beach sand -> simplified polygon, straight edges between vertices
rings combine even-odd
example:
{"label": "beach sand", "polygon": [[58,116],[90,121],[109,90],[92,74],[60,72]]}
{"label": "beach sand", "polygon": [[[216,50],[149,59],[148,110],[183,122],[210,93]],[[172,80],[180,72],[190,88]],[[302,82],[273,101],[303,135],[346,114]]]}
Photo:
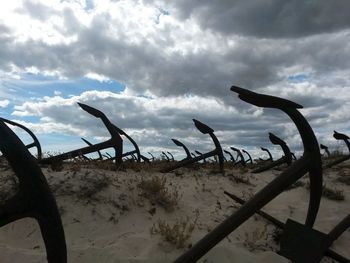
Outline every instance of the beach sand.
{"label": "beach sand", "polygon": [[[272,170],[257,174],[251,174],[249,169],[240,169],[226,163],[224,176],[207,167],[194,166],[163,174],[157,171],[157,167],[145,164],[134,164],[122,170],[115,171],[90,164],[65,164],[61,171],[53,171],[49,166],[42,169],[56,198],[62,216],[68,251],[68,262],[76,263],[115,262],[171,262],[222,221],[241,207],[223,193],[227,191],[241,197],[246,200],[278,175],[280,171]],[[275,252],[280,248],[275,239],[279,236],[276,227],[258,215],[254,215],[204,256],[199,262],[260,262],[281,263],[289,261]],[[39,228],[35,220],[26,218],[9,224],[0,228],[0,263],[46,262],[46,254]],[[324,180],[328,188],[341,190],[345,200],[339,201],[322,197],[320,209],[314,228],[327,234],[350,210],[350,186],[340,178],[350,177],[350,162],[348,161],[324,172]],[[289,218],[302,223],[305,219],[309,198],[307,174],[301,179],[302,185],[284,192],[262,209],[284,222]],[[166,241],[164,236],[166,224],[171,227],[175,223],[185,228],[184,235],[188,234],[188,239],[173,243]],[[350,258],[350,234],[348,229],[340,238],[333,243],[332,248],[345,257]],[[2,168],[0,172],[1,181],[0,185],[1,198],[7,198],[10,191],[12,170]],[[152,187],[157,183],[164,187],[160,195],[154,194]],[[322,262],[333,262],[325,256]]]}

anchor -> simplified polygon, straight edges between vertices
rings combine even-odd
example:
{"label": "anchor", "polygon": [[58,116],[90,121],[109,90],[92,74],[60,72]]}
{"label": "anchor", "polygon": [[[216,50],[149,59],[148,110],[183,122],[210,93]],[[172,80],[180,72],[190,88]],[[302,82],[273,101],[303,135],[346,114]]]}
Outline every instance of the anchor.
{"label": "anchor", "polygon": [[9,127],[2,121],[0,121],[0,150],[8,161],[19,181],[19,189],[16,194],[0,206],[0,227],[23,218],[29,217],[34,218],[38,222],[45,245],[48,263],[67,263],[67,253],[65,237],[63,226],[55,199],[43,174],[37,163],[36,159],[31,155],[27,148]]}
{"label": "anchor", "polygon": [[[200,156],[201,156],[204,154],[198,151],[196,149],[195,152],[196,153]],[[203,162],[206,163],[207,162],[205,157],[204,159],[203,157]]]}
{"label": "anchor", "polygon": [[169,172],[178,168],[204,159],[213,156],[218,156],[219,162],[220,172],[224,173],[223,167],[224,163],[224,161],[222,149],[220,144],[217,138],[214,133],[214,130],[208,126],[201,122],[195,119],[193,119],[194,123],[196,127],[201,133],[205,134],[209,134],[214,143],[215,147],[215,149],[209,152],[205,153],[200,156],[197,156],[190,159],[185,159],[176,163],[176,164],[170,167],[162,169],[161,172],[165,172],[163,173]]}
{"label": "anchor", "polygon": [[[293,262],[318,262],[322,256],[327,256],[339,262],[343,263],[347,263],[350,261],[333,250],[329,248],[332,243],[343,233],[345,232],[350,225],[350,214],[348,214],[326,237],[328,243],[327,247],[322,250],[315,251],[315,254],[310,255],[314,258],[310,259],[302,258],[299,260],[293,257],[289,259],[294,259]],[[290,224],[294,225],[294,221],[290,221],[286,224],[265,212],[261,210],[255,212],[273,224],[280,229],[290,229]],[[230,192],[224,191],[224,193],[239,204],[243,205],[247,202]],[[280,254],[285,254],[289,248],[289,240],[286,240],[286,237],[284,237],[281,242],[281,246],[287,246],[283,248],[286,252],[280,252]],[[314,230],[312,230],[312,235],[321,240],[324,238],[324,234]],[[292,231],[292,235],[295,236],[295,232],[300,231],[304,231],[303,227],[300,229],[296,229]],[[304,254],[308,254],[311,252],[307,251],[298,250],[298,254],[306,253]],[[301,224],[297,223],[295,228],[299,228]],[[302,240],[298,240],[298,242],[303,247],[303,243],[299,242]],[[306,231],[310,231],[307,228]]]}
{"label": "anchor", "polygon": [[191,156],[195,158],[197,156],[192,152],[191,151]]}
{"label": "anchor", "polygon": [[280,165],[286,163],[287,163],[288,167],[291,164],[292,160],[292,155],[285,141],[284,141],[272,133],[269,133],[269,138],[272,143],[276,145],[280,145],[284,153],[284,156],[279,159],[257,169],[252,171],[252,173],[259,173]]}
{"label": "anchor", "polygon": [[[223,239],[248,219],[255,213],[303,176],[308,173],[310,181],[310,199],[305,224],[308,228],[312,228],[318,212],[322,193],[322,173],[321,158],[317,140],[312,129],[305,118],[297,109],[303,107],[291,101],[273,96],[259,94],[245,89],[233,86],[231,90],[239,94],[239,98],[249,103],[259,107],[263,107],[280,109],[288,115],[296,125],[302,139],[304,150],[303,156],[295,162],[255,195],[252,198],[194,245],[187,251],[175,260],[176,263],[195,262],[198,260]],[[305,247],[310,244],[304,243]]]}
{"label": "anchor", "polygon": [[[236,163],[234,164],[235,166],[239,164],[243,164],[241,165],[245,167],[246,166],[246,162],[240,150],[236,148],[232,147],[230,147],[233,151],[237,152],[237,156]],[[240,159],[239,161],[237,160]]]}
{"label": "anchor", "polygon": [[97,118],[100,118],[109,132],[111,136],[109,140],[89,146],[58,155],[42,159],[40,163],[45,164],[49,164],[54,162],[58,162],[73,158],[84,154],[88,154],[103,149],[110,148],[114,148],[115,152],[115,162],[118,167],[122,162],[123,141],[120,135],[120,129],[111,123],[104,113],[94,108],[82,103],[77,103],[81,108],[90,114]]}
{"label": "anchor", "polygon": [[168,163],[169,161],[170,163],[170,159],[164,151],[162,151],[162,155],[166,157]]}
{"label": "anchor", "polygon": [[242,151],[246,154],[248,155],[248,161],[247,159],[246,164],[248,162],[253,163],[251,156],[247,151],[243,149]]}
{"label": "anchor", "polygon": [[235,163],[235,160],[232,154],[230,154],[232,153],[226,150],[223,151],[230,156],[230,160],[234,163]]}
{"label": "anchor", "polygon": [[152,163],[155,159],[155,158],[152,153],[148,152],[149,156],[150,154],[151,156]]}
{"label": "anchor", "polygon": [[328,157],[330,157],[331,154],[330,153],[327,146],[326,146],[322,144],[320,144],[320,148],[324,150]]}
{"label": "anchor", "polygon": [[11,125],[16,126],[22,129],[28,133],[31,137],[33,140],[33,142],[27,145],[26,146],[27,149],[29,149],[33,147],[36,147],[37,151],[37,159],[39,162],[42,158],[42,151],[41,146],[39,141],[33,132],[28,128],[23,125],[13,121],[3,118],[0,117],[0,121],[2,121]]}
{"label": "anchor", "polygon": [[174,161],[174,157],[168,150],[167,152],[171,157],[171,161]]}
{"label": "anchor", "polygon": [[[100,150],[97,150],[97,152],[99,156],[98,160],[103,160],[103,157]],[[90,146],[94,145],[93,144],[87,140],[83,138],[81,138],[84,142]]]}
{"label": "anchor", "polygon": [[350,144],[349,139],[350,139],[347,135],[334,131],[333,137],[337,140],[343,140],[347,146],[349,151],[349,154],[345,156],[341,157],[325,165],[324,168],[326,168],[326,169],[334,166],[340,163],[350,159]]}
{"label": "anchor", "polygon": [[272,155],[268,149],[266,148],[261,147],[261,150],[266,151],[268,153],[269,157],[269,159],[265,160],[264,160],[260,158],[258,158],[262,161],[269,161],[273,162],[273,158]]}
{"label": "anchor", "polygon": [[[181,142],[175,139],[172,139],[172,140],[177,146],[181,147],[185,150],[186,156],[185,160],[186,159],[190,159],[192,158],[191,155],[191,154],[187,147]],[[195,155],[194,157],[196,157]]]}

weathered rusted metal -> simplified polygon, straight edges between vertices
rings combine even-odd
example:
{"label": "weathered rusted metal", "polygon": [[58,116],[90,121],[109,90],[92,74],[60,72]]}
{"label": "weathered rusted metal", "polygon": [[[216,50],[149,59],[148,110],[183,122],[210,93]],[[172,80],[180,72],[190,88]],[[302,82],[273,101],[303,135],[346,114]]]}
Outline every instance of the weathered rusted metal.
{"label": "weathered rusted metal", "polygon": [[174,161],[175,160],[173,154],[171,152],[167,151],[167,154],[170,155],[171,159],[169,160]]}
{"label": "weathered rusted metal", "polygon": [[337,140],[343,140],[347,146],[348,150],[349,150],[349,154],[338,158],[335,160],[325,165],[324,168],[329,168],[334,166],[345,161],[350,159],[350,144],[349,139],[350,139],[347,135],[340,133],[339,133],[336,131],[334,131],[333,137]]}
{"label": "weathered rusted metal", "polygon": [[242,151],[246,154],[248,155],[248,161],[247,159],[246,163],[251,162],[249,163],[253,163],[253,161],[250,154],[245,150],[243,149]]}
{"label": "weathered rusted metal", "polygon": [[25,146],[28,149],[35,147],[36,147],[37,151],[37,155],[36,157],[39,162],[42,158],[42,151],[41,146],[39,141],[33,132],[28,128],[23,125],[13,121],[3,118],[0,117],[0,121],[2,121],[11,125],[16,126],[22,129],[28,133],[33,140],[33,142]]}
{"label": "weathered rusted metal", "polygon": [[178,146],[183,148],[186,154],[186,155],[185,159],[189,159],[193,158],[191,156],[191,154],[189,150],[183,143],[178,140],[174,139],[171,140]]}
{"label": "weathered rusted metal", "polygon": [[322,144],[320,144],[320,148],[324,150],[328,157],[330,157],[330,153],[327,146],[326,146]]}
{"label": "weathered rusted metal", "polygon": [[58,155],[42,159],[41,162],[43,164],[48,164],[65,160],[69,159],[86,154],[88,154],[100,150],[108,148],[114,148],[115,152],[115,156],[114,158],[117,166],[122,162],[123,148],[123,141],[120,135],[120,129],[111,123],[104,113],[92,107],[81,103],[77,103],[81,108],[90,114],[97,118],[100,118],[109,132],[111,136],[109,140],[89,146]]}
{"label": "weathered rusted metal", "polygon": [[168,162],[170,162],[170,158],[169,157],[164,151],[162,151],[162,155],[165,157]]}
{"label": "weathered rusted metal", "polygon": [[[336,240],[349,226],[350,222],[349,223],[350,217],[348,214],[335,228],[334,226],[333,230],[328,234],[328,239],[332,242]],[[278,219],[261,210],[259,210],[255,212],[273,224],[277,227],[281,229],[285,229],[285,223],[284,223]],[[347,263],[350,261],[333,250],[328,246],[326,251],[323,251],[325,256],[327,256],[341,263]],[[247,202],[246,201],[233,194],[226,191],[224,191],[225,194],[238,203],[242,205],[243,205]],[[310,262],[305,259],[304,260],[304,261],[292,261],[295,262]],[[299,252],[303,253],[303,250]],[[318,251],[317,253],[321,252],[322,251]],[[288,238],[283,238],[288,240]],[[293,235],[295,234],[294,232]]]}
{"label": "weathered rusted metal", "polygon": [[[203,153],[196,150],[195,149],[195,153],[196,153],[200,156],[204,155],[203,154]],[[205,157],[204,159],[203,157],[203,162],[206,163],[207,162]]]}
{"label": "weathered rusted metal", "polygon": [[232,153],[226,150],[224,150],[224,153],[228,154],[230,156],[230,160],[234,163],[235,163],[235,160],[232,154],[230,154]]}
{"label": "weathered rusted metal", "polygon": [[175,260],[176,263],[195,262],[198,260],[212,248],[229,234],[237,228],[255,213],[272,200],[292,184],[308,172],[310,180],[310,199],[305,224],[307,227],[312,228],[316,218],[321,198],[322,190],[322,174],[321,157],[317,140],[312,129],[304,117],[297,109],[303,107],[291,101],[272,96],[264,95],[253,92],[237,87],[232,87],[231,90],[239,94],[239,98],[249,103],[259,107],[276,108],[285,112],[292,120],[295,124],[299,132],[302,139],[304,150],[303,156],[295,162],[286,170],[256,194],[244,205],[194,245],[185,253]]}
{"label": "weathered rusted metal", "polygon": [[285,141],[281,139],[272,133],[269,133],[269,138],[272,143],[276,145],[280,145],[284,153],[284,157],[283,155],[281,158],[266,165],[256,169],[251,172],[253,173],[259,173],[267,170],[285,163],[289,166],[292,162],[292,155]]}
{"label": "weathered rusted metal", "polygon": [[[103,160],[103,157],[100,150],[97,150],[97,152],[99,156],[98,160]],[[81,138],[87,145],[92,146],[93,144],[87,140],[83,138]]]}
{"label": "weathered rusted metal", "polygon": [[223,174],[224,172],[223,168],[224,164],[223,152],[220,144],[217,138],[214,133],[214,130],[205,124],[195,119],[193,119],[193,121],[196,127],[201,133],[205,134],[209,134],[215,146],[215,149],[209,152],[205,153],[200,156],[195,157],[190,159],[185,159],[176,163],[175,165],[162,169],[161,172],[169,172],[178,168],[204,159],[213,156],[218,156],[220,170]]}
{"label": "weathered rusted metal", "polygon": [[233,151],[237,152],[237,156],[236,161],[234,165],[242,164],[240,165],[245,166],[246,166],[246,162],[243,156],[243,155],[239,149],[234,147],[230,147]]}
{"label": "weathered rusted metal", "polygon": [[29,217],[37,219],[46,248],[47,258],[49,263],[67,263],[67,252],[64,231],[55,198],[52,194],[46,179],[38,165],[36,160],[29,152],[26,147],[15,134],[3,121],[0,121],[0,150],[9,163],[19,180],[19,189],[16,194],[0,206],[0,227],[22,218]]}
{"label": "weathered rusted metal", "polygon": [[155,158],[152,153],[148,152],[149,156],[150,154],[151,156],[152,163],[155,159]]}

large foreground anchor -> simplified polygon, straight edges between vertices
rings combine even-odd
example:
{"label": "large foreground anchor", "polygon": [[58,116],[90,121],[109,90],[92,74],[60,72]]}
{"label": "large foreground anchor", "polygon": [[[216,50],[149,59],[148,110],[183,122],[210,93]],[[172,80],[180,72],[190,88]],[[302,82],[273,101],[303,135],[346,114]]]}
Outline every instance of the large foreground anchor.
{"label": "large foreground anchor", "polygon": [[[350,225],[350,214],[348,214],[340,223],[339,222],[327,236],[326,234],[326,240],[324,248],[322,250],[318,249],[315,253],[311,255],[312,257],[311,261],[309,259],[301,258],[301,261],[299,261],[293,257],[295,263],[296,262],[313,262],[312,260],[316,260],[314,262],[318,262],[323,256],[327,256],[341,263],[349,263],[349,260],[340,255],[333,250],[329,248],[333,241],[337,239],[341,234],[345,232]],[[255,212],[272,223],[280,229],[284,229],[289,226],[278,219],[261,210]],[[230,192],[224,191],[224,193],[239,204],[243,205],[247,202]],[[317,231],[312,230],[312,234],[321,240],[325,238],[324,234]],[[288,249],[288,241],[285,237],[282,241],[281,246],[282,248],[287,242],[287,248],[284,248],[284,250]],[[309,251],[303,251],[301,249],[297,252],[302,255],[303,253],[310,254]],[[304,243],[298,240],[301,246],[304,246]]]}
{"label": "large foreground anchor", "polygon": [[33,132],[28,128],[23,125],[13,121],[3,118],[0,117],[0,121],[2,121],[11,125],[16,126],[24,130],[30,135],[33,140],[33,142],[27,145],[26,146],[27,149],[29,149],[33,147],[36,147],[37,151],[37,159],[40,161],[42,158],[42,151],[41,146],[39,141]]}
{"label": "large foreground anchor", "polygon": [[46,164],[63,161],[64,160],[69,159],[86,154],[88,154],[100,150],[108,148],[114,148],[115,152],[115,160],[117,165],[122,164],[123,141],[120,135],[120,129],[111,123],[104,113],[94,108],[82,103],[77,104],[84,110],[97,118],[100,118],[106,127],[112,137],[109,140],[89,146],[58,155],[42,159],[40,163]]}
{"label": "large foreground anchor", "polygon": [[213,156],[218,156],[219,162],[220,171],[223,173],[224,160],[223,156],[223,152],[220,144],[217,138],[214,134],[214,130],[208,126],[201,122],[195,119],[193,119],[194,123],[196,127],[201,133],[205,134],[209,134],[214,143],[215,147],[215,149],[207,153],[205,153],[200,156],[194,157],[190,159],[185,159],[176,163],[175,165],[167,168],[165,168],[160,172],[169,172],[178,168],[204,159]]}
{"label": "large foreground anchor", "polygon": [[[246,162],[243,156],[243,155],[239,149],[233,147],[229,147],[234,151],[237,152],[237,156],[235,164],[234,164],[235,166],[239,164],[242,164],[242,166],[246,166]],[[239,162],[238,160],[239,158]]]}
{"label": "large foreground anchor", "polygon": [[185,160],[186,159],[191,159],[191,157],[192,159],[191,154],[188,148],[181,142],[175,139],[172,139],[172,140],[177,146],[181,147],[185,150],[186,156]]}
{"label": "large foreground anchor", "polygon": [[350,144],[349,139],[350,139],[347,135],[334,131],[333,137],[337,140],[343,140],[346,144],[348,148],[349,152],[349,154],[345,156],[339,158],[330,163],[325,165],[324,167],[327,168],[329,168],[340,163],[350,159]]}
{"label": "large foreground anchor", "polygon": [[259,173],[265,171],[274,167],[282,164],[287,163],[288,167],[292,162],[292,155],[289,148],[284,140],[281,139],[272,133],[269,133],[269,138],[272,143],[276,145],[280,145],[284,153],[284,156],[277,160],[265,166],[263,166],[257,169],[252,171],[252,173]]}
{"label": "large foreground anchor", "polygon": [[63,228],[60,216],[56,202],[51,192],[48,184],[42,172],[33,156],[29,152],[26,147],[5,123],[0,120],[0,150],[7,159],[9,163],[19,180],[19,189],[16,194],[0,206],[0,227],[22,218],[29,217],[36,219],[40,227],[41,233],[46,247],[47,259],[49,263],[67,263],[67,255],[65,237]]}
{"label": "large foreground anchor", "polygon": [[261,107],[276,108],[285,112],[292,120],[295,124],[301,136],[304,148],[304,153],[302,157],[295,162],[286,170],[256,194],[245,204],[199,241],[195,244],[185,253],[175,260],[176,263],[183,262],[195,262],[199,259],[218,243],[243,223],[255,213],[304,175],[309,171],[310,185],[310,199],[305,224],[308,228],[312,228],[316,218],[320,203],[322,191],[322,173],[321,158],[317,140],[312,129],[304,117],[297,109],[303,107],[291,101],[276,97],[256,93],[237,87],[232,87],[231,90],[239,94],[239,98],[251,104]]}

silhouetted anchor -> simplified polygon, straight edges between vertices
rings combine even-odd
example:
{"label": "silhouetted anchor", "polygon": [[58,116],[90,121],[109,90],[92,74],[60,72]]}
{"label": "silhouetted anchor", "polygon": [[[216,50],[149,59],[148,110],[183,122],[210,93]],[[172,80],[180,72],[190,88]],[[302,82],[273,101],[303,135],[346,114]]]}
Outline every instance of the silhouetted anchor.
{"label": "silhouetted anchor", "polygon": [[292,162],[292,155],[285,141],[284,141],[272,133],[269,133],[269,138],[272,143],[276,145],[280,145],[284,153],[284,156],[283,156],[279,159],[268,164],[257,169],[252,171],[252,173],[259,173],[265,171],[274,167],[285,163],[289,166]]}
{"label": "silhouetted anchor", "polygon": [[[292,257],[295,261],[293,262],[317,262],[321,260],[322,256],[327,256],[339,262],[349,262],[349,260],[340,255],[329,247],[342,233],[344,233],[350,225],[350,214],[348,214],[342,221],[335,226],[331,232],[327,235],[314,230],[312,230],[311,236],[315,237],[320,240],[325,239],[326,243],[322,250],[318,249],[316,251],[312,251],[316,254],[311,254],[311,260],[304,258],[304,253],[305,254],[310,254],[310,251],[302,252],[302,249],[298,250],[299,255],[303,256],[300,260],[295,259],[293,255]],[[255,212],[269,221],[282,230],[286,228],[286,224],[282,222],[276,218],[263,211],[259,210]],[[231,193],[224,191],[224,193],[239,204],[244,205],[246,201]],[[290,240],[282,240],[281,245],[284,250],[288,250]],[[304,231],[305,226],[301,226],[298,222],[298,225],[294,231]],[[311,230],[306,229],[307,236]],[[302,247],[303,243],[299,239],[298,241]],[[281,253],[285,254],[290,252],[286,251]],[[293,236],[293,233],[289,234]]]}
{"label": "silhouetted anchor", "polygon": [[109,140],[89,146],[71,151],[66,153],[61,154],[42,159],[41,162],[43,164],[47,164],[55,162],[59,162],[68,159],[98,151],[99,150],[109,148],[114,148],[115,152],[115,157],[116,165],[122,164],[123,141],[120,135],[120,129],[111,123],[104,113],[94,108],[82,103],[77,103],[81,108],[90,114],[97,118],[100,118],[109,132],[111,136]]}
{"label": "silhouetted anchor", "polygon": [[246,162],[240,150],[236,148],[232,147],[230,147],[233,151],[237,152],[237,156],[235,164],[234,164],[235,166],[239,164],[242,164],[242,166],[246,166]]}
{"label": "silhouetted anchor", "polygon": [[327,146],[326,146],[322,144],[320,144],[320,148],[324,150],[328,157],[330,157],[330,153]]}
{"label": "silhouetted anchor", "polygon": [[[239,94],[239,98],[247,102],[260,107],[276,108],[285,112],[292,120],[295,124],[301,136],[304,148],[304,153],[302,157],[295,162],[271,182],[257,193],[250,200],[194,245],[187,251],[174,261],[175,263],[196,262],[212,248],[264,206],[307,173],[309,174],[310,184],[310,199],[305,224],[308,229],[312,229],[314,223],[319,209],[322,191],[322,175],[321,158],[317,140],[312,129],[304,117],[297,109],[303,107],[291,101],[276,97],[256,93],[237,87],[232,87],[231,90]],[[311,242],[302,242],[305,247],[312,246]],[[293,238],[298,237],[303,232],[296,232]],[[301,262],[309,262],[307,261],[298,261]]]}
{"label": "silhouetted anchor", "polygon": [[165,156],[167,161],[170,162],[170,159],[164,151],[162,151],[162,155]]}
{"label": "silhouetted anchor", "polygon": [[27,145],[26,146],[27,149],[29,149],[33,147],[36,147],[37,151],[37,156],[36,158],[40,161],[42,158],[42,151],[41,146],[39,141],[33,132],[28,128],[23,125],[13,121],[3,118],[0,117],[0,121],[2,121],[11,125],[16,126],[22,129],[28,133],[33,140],[33,142]]}
{"label": "silhouetted anchor", "polygon": [[272,155],[268,149],[266,148],[261,147],[261,150],[266,151],[268,153],[269,157],[269,159],[265,160],[261,158],[258,158],[262,161],[269,161],[273,162],[273,158]]}
{"label": "silhouetted anchor", "polygon": [[232,154],[230,154],[232,153],[226,150],[223,150],[224,152],[230,156],[230,160],[234,163],[235,163],[235,160]]}
{"label": "silhouetted anchor", "polygon": [[293,152],[291,152],[291,155],[293,160],[297,160],[297,158]]}
{"label": "silhouetted anchor", "polygon": [[17,193],[5,202],[0,205],[0,227],[23,218],[29,217],[34,218],[38,222],[46,249],[47,259],[49,263],[67,263],[67,253],[65,237],[63,226],[55,199],[43,174],[37,163],[36,159],[31,155],[27,148],[9,127],[2,121],[0,121],[0,150],[11,166],[19,181]]}
{"label": "silhouetted anchor", "polygon": [[148,152],[149,156],[150,154],[152,158],[151,159],[153,162],[155,159],[155,158],[152,153]]}
{"label": "silhouetted anchor", "polygon": [[[200,156],[201,156],[204,154],[198,151],[196,149],[195,152],[196,153]],[[207,162],[205,157],[204,159],[203,157],[203,162],[206,163]]]}
{"label": "silhouetted anchor", "polygon": [[224,162],[223,154],[221,146],[217,138],[214,134],[214,130],[208,126],[201,122],[195,119],[193,119],[194,123],[196,127],[201,133],[205,134],[209,134],[214,143],[215,147],[215,149],[207,153],[205,153],[200,156],[195,157],[190,159],[185,159],[176,163],[176,164],[167,168],[162,169],[161,172],[169,172],[183,166],[196,162],[205,158],[206,158],[217,155],[219,160],[220,171],[223,173],[224,172],[223,168]]}
{"label": "silhouetted anchor", "polygon": [[167,152],[171,157],[171,159],[169,160],[174,161],[174,157],[168,150]]}
{"label": "silhouetted anchor", "polygon": [[196,155],[192,152],[191,151],[191,156],[194,157],[196,157]]}
{"label": "silhouetted anchor", "polygon": [[243,149],[242,151],[246,154],[248,155],[248,161],[247,159],[246,163],[251,162],[249,163],[253,163],[251,156],[247,151]]}
{"label": "silhouetted anchor", "polygon": [[185,150],[186,156],[185,160],[186,159],[190,159],[192,158],[190,152],[186,146],[181,142],[175,139],[172,139],[172,140],[177,146],[181,147]]}
{"label": "silhouetted anchor", "polygon": [[337,140],[343,140],[347,146],[349,151],[349,154],[345,156],[339,158],[325,165],[324,168],[329,168],[340,163],[350,159],[350,144],[349,139],[350,139],[347,135],[334,131],[333,137]]}
{"label": "silhouetted anchor", "polygon": [[[100,150],[97,151],[97,152],[99,156],[98,160],[103,160],[103,157]],[[94,145],[93,144],[87,140],[83,138],[81,138],[84,142],[90,146]]]}

